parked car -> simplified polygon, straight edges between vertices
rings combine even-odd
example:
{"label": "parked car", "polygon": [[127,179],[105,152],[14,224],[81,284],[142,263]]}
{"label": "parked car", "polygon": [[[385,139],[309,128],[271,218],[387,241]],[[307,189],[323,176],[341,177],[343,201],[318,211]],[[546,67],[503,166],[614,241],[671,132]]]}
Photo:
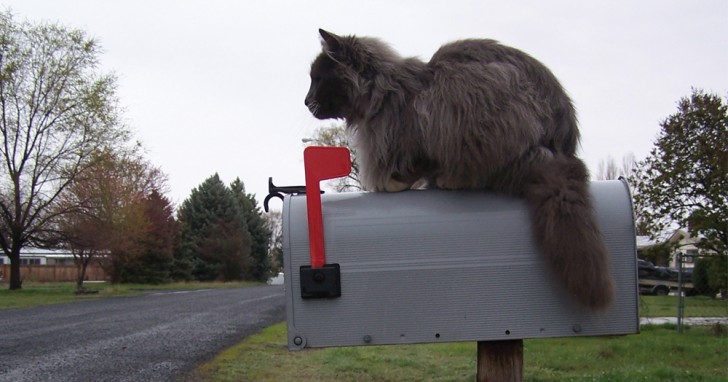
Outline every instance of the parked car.
{"label": "parked car", "polygon": [[646,260],[638,259],[638,276],[640,293],[662,296],[668,295],[670,291],[671,276],[670,271],[662,267],[657,267],[652,263]]}
{"label": "parked car", "polygon": [[[679,285],[679,281],[678,277],[679,273],[676,269],[665,267],[656,266],[652,263],[646,260],[638,259],[638,271],[639,287],[640,293],[661,296],[666,296],[672,291],[678,290]],[[683,271],[682,283],[685,294],[690,294],[693,288],[692,281],[692,275],[691,271]]]}

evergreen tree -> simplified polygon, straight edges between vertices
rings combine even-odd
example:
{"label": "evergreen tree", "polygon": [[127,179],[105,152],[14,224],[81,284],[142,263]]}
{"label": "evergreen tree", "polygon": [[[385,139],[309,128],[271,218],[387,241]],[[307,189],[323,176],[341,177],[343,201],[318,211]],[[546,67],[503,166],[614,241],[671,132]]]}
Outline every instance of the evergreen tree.
{"label": "evergreen tree", "polygon": [[193,266],[192,256],[193,252],[192,242],[183,240],[185,236],[185,232],[179,219],[179,212],[178,212],[176,236],[175,237],[175,245],[173,255],[173,259],[170,272],[170,278],[175,281],[185,281],[185,282],[193,280],[192,274]]}
{"label": "evergreen tree", "polygon": [[121,282],[145,283],[156,284],[168,282],[170,278],[170,271],[172,267],[177,228],[177,224],[173,216],[173,208],[171,202],[157,191],[153,190],[151,194],[143,201],[143,209],[145,218],[148,224],[146,235],[141,239],[142,250],[141,254],[127,263],[122,265]]}
{"label": "evergreen tree", "polygon": [[181,231],[180,246],[177,258],[177,266],[186,262],[192,264],[191,275],[198,280],[221,280],[243,279],[249,273],[251,246],[251,240],[243,212],[229,188],[221,181],[218,174],[214,174],[193,190],[189,198],[182,203],[178,215]]}
{"label": "evergreen tree", "polygon": [[231,183],[230,188],[245,217],[246,222],[251,240],[251,264],[249,277],[254,280],[260,281],[264,281],[270,276],[271,270],[271,263],[268,254],[268,247],[271,237],[271,233],[254,196],[245,192],[244,184],[238,177]]}

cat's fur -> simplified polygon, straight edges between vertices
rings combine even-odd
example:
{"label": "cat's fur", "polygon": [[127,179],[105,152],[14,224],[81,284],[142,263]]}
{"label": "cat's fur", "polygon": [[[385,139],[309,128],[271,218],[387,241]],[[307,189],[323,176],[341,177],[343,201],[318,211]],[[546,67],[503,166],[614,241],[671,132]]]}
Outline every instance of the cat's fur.
{"label": "cat's fur", "polygon": [[553,74],[541,63],[524,53],[491,40],[465,40],[443,45],[427,63],[415,58],[403,58],[378,39],[352,36],[339,36],[320,30],[324,50],[311,65],[311,86],[305,101],[312,114],[319,119],[344,118],[357,148],[361,180],[366,189],[376,191],[398,191],[406,189],[420,179],[427,179],[430,186],[445,189],[486,189],[524,198],[530,208],[535,238],[546,258],[548,265],[577,303],[588,308],[598,310],[608,307],[614,300],[614,286],[606,248],[593,215],[588,187],[588,172],[582,161],[575,156],[579,135],[574,109],[571,101]]}

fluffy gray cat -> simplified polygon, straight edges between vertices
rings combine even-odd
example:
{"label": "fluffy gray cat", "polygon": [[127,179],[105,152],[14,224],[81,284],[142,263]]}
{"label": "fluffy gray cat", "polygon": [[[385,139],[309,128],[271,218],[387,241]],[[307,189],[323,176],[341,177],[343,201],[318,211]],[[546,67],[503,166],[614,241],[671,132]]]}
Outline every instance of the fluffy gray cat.
{"label": "fluffy gray cat", "polygon": [[535,238],[547,260],[548,265],[577,303],[589,309],[598,310],[608,307],[614,300],[614,287],[607,251],[593,215],[588,186],[588,172],[582,161],[575,156],[579,135],[574,108],[571,101],[553,74],[540,62],[524,53],[491,40],[477,39],[459,41],[442,46],[428,62],[402,57],[379,39],[351,36],[338,36],[320,29],[323,51],[311,64],[311,85],[305,101],[312,114],[319,119],[344,118],[357,150],[361,180],[366,190],[400,192],[423,178],[433,187],[444,189],[484,189],[524,198],[530,209]]}

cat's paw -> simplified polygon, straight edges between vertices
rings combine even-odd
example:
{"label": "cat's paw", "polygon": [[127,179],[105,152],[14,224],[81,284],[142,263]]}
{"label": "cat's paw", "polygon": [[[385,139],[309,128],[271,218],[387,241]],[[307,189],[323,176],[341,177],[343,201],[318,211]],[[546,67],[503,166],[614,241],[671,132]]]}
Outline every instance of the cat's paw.
{"label": "cat's paw", "polygon": [[388,192],[398,192],[403,191],[409,189],[412,185],[411,183],[407,183],[398,181],[393,179],[391,179],[386,183],[382,189],[381,189],[377,191]]}
{"label": "cat's paw", "polygon": [[454,190],[458,189],[454,182],[441,178],[437,178],[434,183],[436,188],[438,189],[445,190]]}

